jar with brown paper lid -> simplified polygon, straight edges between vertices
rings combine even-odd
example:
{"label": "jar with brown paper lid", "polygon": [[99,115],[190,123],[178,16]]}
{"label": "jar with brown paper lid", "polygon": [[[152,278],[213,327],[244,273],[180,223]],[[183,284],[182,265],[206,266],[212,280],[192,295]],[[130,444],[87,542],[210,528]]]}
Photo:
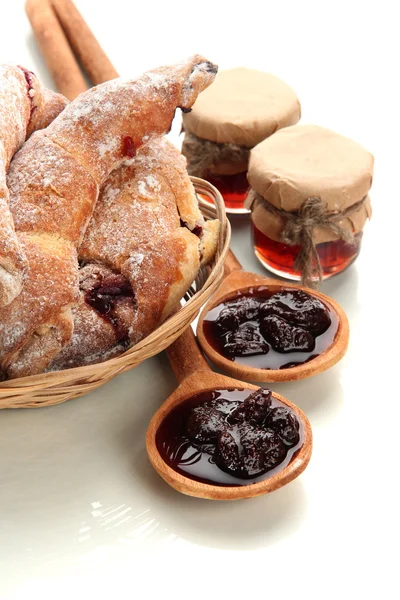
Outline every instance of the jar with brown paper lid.
{"label": "jar with brown paper lid", "polygon": [[199,96],[192,110],[183,116],[183,127],[185,135],[181,152],[187,157],[189,174],[206,179],[221,191],[228,213],[242,213],[249,211],[243,206],[249,186],[246,176],[250,151],[255,146],[282,128],[299,122],[301,111],[299,101],[294,91],[285,83],[273,75],[255,70],[244,68],[237,68],[219,72],[213,84]]}
{"label": "jar with brown paper lid", "polygon": [[252,232],[255,254],[262,264],[273,273],[290,279],[301,280],[304,285],[314,286],[320,281],[342,271],[356,259],[360,251],[364,225],[371,215],[370,199],[368,194],[372,184],[374,158],[370,153],[354,141],[327,129],[313,125],[298,125],[283,129],[258,145],[251,151],[248,174],[250,189],[245,204],[251,210]]}

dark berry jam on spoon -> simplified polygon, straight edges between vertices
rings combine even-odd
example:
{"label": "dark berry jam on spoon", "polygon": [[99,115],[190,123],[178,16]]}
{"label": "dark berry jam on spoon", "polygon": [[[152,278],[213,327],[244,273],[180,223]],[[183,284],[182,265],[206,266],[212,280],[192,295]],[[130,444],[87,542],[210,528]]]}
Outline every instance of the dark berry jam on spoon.
{"label": "dark berry jam on spoon", "polygon": [[273,396],[269,390],[227,389],[216,389],[197,394],[174,408],[162,422],[156,434],[156,445],[163,460],[175,471],[198,482],[220,486],[242,486],[259,482],[277,473],[289,464],[303,443],[303,428],[295,413]]}
{"label": "dark berry jam on spoon", "polygon": [[249,367],[268,370],[275,369],[288,369],[309,361],[318,356],[332,344],[338,327],[338,320],[334,312],[319,299],[301,290],[283,288],[279,291],[272,291],[263,286],[221,303],[210,310],[205,316],[203,322],[204,335],[212,348],[228,359]]}
{"label": "dark berry jam on spoon", "polygon": [[201,312],[197,327],[197,334],[200,345],[210,361],[226,374],[243,381],[262,382],[294,381],[318,374],[335,365],[347,352],[349,337],[349,324],[345,312],[337,302],[319,291],[244,271],[236,257],[229,250],[224,265],[224,280]]}
{"label": "dark berry jam on spoon", "polygon": [[212,372],[200,351],[190,326],[167,350],[168,358],[180,384],[154,415],[147,430],[146,445],[149,458],[154,468],[167,483],[178,491],[191,496],[216,500],[233,500],[253,497],[272,492],[299,476],[307,466],[311,456],[312,446],[312,433],[310,424],[305,414],[287,399],[274,392]]}

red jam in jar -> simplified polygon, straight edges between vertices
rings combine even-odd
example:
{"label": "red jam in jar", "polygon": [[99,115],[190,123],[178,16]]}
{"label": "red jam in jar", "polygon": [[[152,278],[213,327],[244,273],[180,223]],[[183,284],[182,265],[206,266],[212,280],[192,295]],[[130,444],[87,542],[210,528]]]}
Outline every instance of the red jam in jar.
{"label": "red jam in jar", "polygon": [[219,190],[224,200],[226,208],[231,211],[240,210],[240,212],[249,212],[244,206],[244,204],[249,188],[249,184],[247,178],[247,171],[233,175],[215,175],[208,173],[205,179],[206,179]]}
{"label": "red jam in jar", "polygon": [[[300,249],[299,245],[290,245],[272,240],[259,230],[252,221],[252,235],[255,254],[264,267],[275,274],[294,280],[301,280],[300,272],[294,269],[295,260]],[[362,231],[355,235],[355,244],[353,245],[347,243],[341,239],[317,244],[316,246],[322,269],[323,279],[326,279],[346,269],[357,257],[361,249]]]}

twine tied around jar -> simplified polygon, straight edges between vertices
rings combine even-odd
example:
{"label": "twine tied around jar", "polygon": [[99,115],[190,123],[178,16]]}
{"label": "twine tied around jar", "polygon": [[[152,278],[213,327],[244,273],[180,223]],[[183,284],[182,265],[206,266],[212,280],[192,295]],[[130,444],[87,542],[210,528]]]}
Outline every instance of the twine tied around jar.
{"label": "twine tied around jar", "polygon": [[248,163],[251,148],[231,143],[218,143],[208,140],[200,138],[191,133],[186,131],[182,147],[182,152],[187,159],[187,168],[190,175],[195,176],[202,177],[211,169],[221,163],[226,162],[232,164]]}
{"label": "twine tied around jar", "polygon": [[285,224],[280,237],[283,242],[289,245],[299,245],[300,249],[295,260],[294,269],[301,273],[301,284],[308,287],[316,287],[322,280],[323,272],[313,235],[313,229],[319,227],[328,229],[352,246],[356,243],[353,232],[344,228],[341,222],[359,209],[366,201],[367,195],[354,204],[341,211],[329,211],[325,202],[320,197],[310,197],[305,200],[298,211],[290,212],[276,207],[266,200],[253,189],[251,189],[246,200],[246,206],[250,209],[255,200],[261,201],[263,206],[271,213],[278,215],[284,219]]}

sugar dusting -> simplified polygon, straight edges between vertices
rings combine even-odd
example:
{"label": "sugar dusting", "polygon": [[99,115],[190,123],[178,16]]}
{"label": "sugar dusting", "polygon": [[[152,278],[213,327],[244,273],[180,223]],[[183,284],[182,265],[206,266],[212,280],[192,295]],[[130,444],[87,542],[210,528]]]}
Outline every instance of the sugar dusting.
{"label": "sugar dusting", "polygon": [[[32,343],[37,335],[43,336],[47,327],[52,325],[57,326],[61,314],[60,305],[64,309],[73,303],[77,301],[78,272],[76,252],[71,245],[60,243],[54,243],[52,248],[49,240],[42,237],[19,234],[18,237],[22,247],[28,258],[29,266],[21,293],[7,306],[0,310],[0,367],[6,370],[21,349],[27,344]],[[46,346],[38,346],[31,356],[31,367],[34,372],[42,357],[47,351]],[[60,322],[60,329],[64,329],[64,321]]]}
{"label": "sugar dusting", "polygon": [[169,130],[177,106],[191,106],[199,93],[211,83],[215,75],[209,68],[210,63],[200,56],[194,56],[179,64],[160,68],[144,74],[135,80],[116,79],[99,85],[79,95],[46,130],[49,137],[74,154],[80,153],[80,159],[100,185],[113,169],[118,168],[126,157],[122,141],[124,137],[130,137],[136,150],[147,141],[147,136],[163,134]]}
{"label": "sugar dusting", "polygon": [[[80,249],[80,256],[86,265],[94,262],[122,273],[131,283],[138,304],[128,331],[131,344],[138,341],[160,323],[168,303],[175,304],[184,294],[197,273],[199,265],[199,240],[182,226],[176,198],[192,197],[192,187],[179,151],[164,138],[150,140],[147,146],[140,150],[134,160],[113,172],[104,184]],[[119,347],[99,314],[81,305],[75,314],[75,329],[70,345],[64,349],[52,368],[62,368],[76,363],[78,359],[86,364],[106,359],[110,354],[114,356],[123,351],[126,347]],[[197,216],[197,200],[193,210]],[[184,236],[179,235],[181,231],[186,232]],[[82,356],[83,346],[86,352]],[[103,352],[98,347],[102,344]]]}
{"label": "sugar dusting", "polygon": [[21,281],[25,264],[24,257],[15,232],[12,218],[9,209],[9,195],[6,183],[6,173],[14,153],[21,147],[24,141],[31,112],[31,102],[28,96],[27,84],[22,70],[18,67],[6,65],[0,65],[0,268],[0,306],[11,301],[19,292],[21,288]]}
{"label": "sugar dusting", "polygon": [[[65,225],[68,220],[59,217],[67,205],[67,214],[74,210],[65,190],[69,187],[79,194],[82,182],[90,192],[86,201],[92,211],[98,194],[97,189],[114,169],[127,161],[121,141],[124,136],[131,136],[136,149],[168,130],[177,106],[193,103],[199,92],[212,82],[207,69],[198,77],[205,59],[194,57],[177,66],[160,68],[134,81],[115,80],[92,89],[70,104],[42,134],[34,134],[17,156],[9,180],[11,206],[19,226],[36,233],[50,232],[48,223],[53,219],[54,227],[47,240],[49,248],[64,243]],[[92,220],[96,225],[87,229],[86,249],[90,248],[90,260],[99,260],[132,278],[136,269],[138,275],[137,292],[145,300],[151,293],[149,314],[159,321],[171,286],[178,278],[187,281],[178,268],[182,262],[182,271],[189,268],[185,242],[178,236],[176,246],[169,251],[165,236],[180,229],[180,222],[176,199],[180,190],[167,183],[169,172],[167,161],[160,169],[160,180],[151,171],[157,164],[157,157],[148,157],[144,152],[136,162],[134,158],[115,178],[105,184],[103,209],[107,207],[108,222],[102,219],[101,207],[96,221],[97,206]],[[11,230],[17,245],[23,239],[23,246],[30,255],[30,267],[23,291],[10,306],[0,310],[0,355],[4,366],[11,357],[30,342],[35,349],[27,363],[40,363],[48,349],[36,343],[36,336],[46,337],[49,328],[59,328],[52,340],[62,339],[61,331],[68,330],[65,316],[68,308],[78,301],[77,264],[74,247],[67,243],[58,259],[57,253],[50,258],[44,248]],[[25,89],[13,95],[3,104],[15,117],[12,127],[6,124],[15,147],[8,157],[9,139],[3,146],[1,161],[7,167],[16,149],[23,143],[32,103]],[[86,211],[81,223],[75,224],[80,234],[84,234],[89,218]],[[135,183],[133,174],[124,169],[137,169],[139,164],[145,171]],[[134,324],[130,329],[135,339],[147,333],[151,324],[147,323],[144,329],[134,332]],[[19,97],[25,104],[25,122],[17,108]],[[80,177],[68,164],[71,159],[80,169]],[[159,287],[167,287],[166,295],[156,298]],[[146,313],[145,306],[136,312],[142,320]],[[126,219],[127,213],[135,215],[134,224]],[[40,142],[45,150],[37,153]],[[198,255],[198,241],[193,241]],[[3,82],[0,89],[2,94],[6,86]],[[80,199],[83,207],[86,194]],[[164,282],[162,268],[166,269]]]}

